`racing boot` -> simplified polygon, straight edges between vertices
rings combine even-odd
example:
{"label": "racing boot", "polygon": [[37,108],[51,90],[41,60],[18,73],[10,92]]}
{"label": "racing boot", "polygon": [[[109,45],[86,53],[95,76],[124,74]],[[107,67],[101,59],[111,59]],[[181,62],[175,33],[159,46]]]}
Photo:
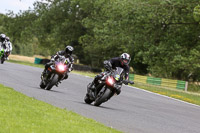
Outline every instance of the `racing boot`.
{"label": "racing boot", "polygon": [[116,94],[119,95],[121,92],[121,88],[117,88],[116,90]]}
{"label": "racing boot", "polygon": [[48,73],[47,71],[49,70],[44,69],[44,70],[41,75],[41,79],[44,80],[46,80]]}
{"label": "racing boot", "polygon": [[87,94],[85,95],[88,95],[92,101],[93,100],[95,99],[95,86],[94,82],[90,83],[89,83],[87,87]]}
{"label": "racing boot", "polygon": [[64,78],[61,80],[64,80],[68,78],[68,73],[65,73]]}
{"label": "racing boot", "polygon": [[61,80],[62,82],[65,78],[66,77],[62,78],[58,78],[60,79],[58,81],[55,85],[57,88],[60,83],[61,85]]}
{"label": "racing boot", "polygon": [[61,82],[62,81],[58,81],[55,85],[57,88],[58,86]]}

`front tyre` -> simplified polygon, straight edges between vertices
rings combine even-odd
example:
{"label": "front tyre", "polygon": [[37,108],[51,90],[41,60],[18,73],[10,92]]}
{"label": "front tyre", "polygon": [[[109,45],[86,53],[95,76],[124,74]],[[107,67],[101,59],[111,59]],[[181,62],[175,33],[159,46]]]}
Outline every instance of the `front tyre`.
{"label": "front tyre", "polygon": [[58,74],[53,74],[50,81],[47,85],[46,90],[50,90],[58,81],[59,77]]}
{"label": "front tyre", "polygon": [[3,64],[5,60],[3,59],[5,58],[1,58],[1,64]]}
{"label": "front tyre", "polygon": [[111,94],[112,93],[110,89],[106,89],[104,93],[103,93],[95,100],[94,105],[95,106],[100,106],[101,104],[109,99]]}

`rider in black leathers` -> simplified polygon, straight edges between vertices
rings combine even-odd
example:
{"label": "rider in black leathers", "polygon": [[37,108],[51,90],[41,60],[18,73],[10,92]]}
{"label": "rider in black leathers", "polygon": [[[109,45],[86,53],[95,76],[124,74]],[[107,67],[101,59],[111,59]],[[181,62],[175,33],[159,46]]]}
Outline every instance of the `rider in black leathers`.
{"label": "rider in black leathers", "polygon": [[56,60],[61,56],[65,56],[65,58],[69,58],[69,62],[70,60],[69,64],[69,68],[67,73],[65,73],[65,75],[63,79],[61,80],[67,79],[68,77],[68,72],[72,71],[73,69],[74,58],[72,57],[72,53],[74,49],[72,46],[66,46],[65,50],[61,51],[58,51],[55,56],[54,54],[51,58],[50,62],[48,62],[45,66],[45,68],[42,74],[42,76],[46,75],[47,74],[48,76],[48,71],[49,73],[48,69],[53,63],[54,65],[55,60]]}
{"label": "rider in black leathers", "polygon": [[[124,69],[125,76],[125,80],[128,81],[129,79],[129,67],[128,63],[129,64],[131,59],[129,54],[125,53],[124,53],[119,57],[115,57],[109,60],[104,61],[104,66],[106,70],[106,71],[110,71],[111,69],[115,69],[116,67],[120,67]],[[96,76],[95,77],[93,81],[88,87],[90,89],[94,91],[95,87],[98,83],[98,80],[102,78],[105,72],[103,72],[101,73]],[[121,91],[121,88],[120,88],[115,92],[119,95]],[[128,83],[129,82],[125,83],[127,85]]]}
{"label": "rider in black leathers", "polygon": [[6,35],[4,34],[0,34],[0,47],[5,45],[6,41]]}

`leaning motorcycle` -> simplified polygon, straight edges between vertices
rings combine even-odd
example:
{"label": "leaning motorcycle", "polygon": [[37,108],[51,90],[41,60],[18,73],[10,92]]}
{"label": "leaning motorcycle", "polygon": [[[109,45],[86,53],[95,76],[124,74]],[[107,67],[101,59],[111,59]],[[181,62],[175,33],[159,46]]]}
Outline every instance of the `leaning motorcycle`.
{"label": "leaning motorcycle", "polygon": [[[85,103],[90,104],[91,104],[93,101],[95,106],[99,106],[103,103],[109,100],[115,94],[116,94],[117,89],[119,89],[121,88],[123,83],[126,84],[131,83],[129,84],[134,84],[134,82],[132,81],[127,80],[123,80],[124,74],[124,70],[122,68],[118,67],[117,68],[112,70],[109,72],[104,72],[104,73],[103,77],[99,80],[97,86],[96,84],[94,90],[92,90],[88,87],[87,87],[87,91],[86,95],[84,99]],[[91,82],[90,84],[88,86],[90,86]]]}
{"label": "leaning motorcycle", "polygon": [[48,70],[47,74],[43,76],[42,74],[41,78],[40,87],[47,90],[51,90],[54,85],[56,85],[64,78],[65,74],[66,73],[68,72],[69,64],[69,59],[62,56],[60,56],[48,69]]}
{"label": "leaning motorcycle", "polygon": [[6,54],[7,52],[5,51],[7,50],[2,47],[0,47],[0,61],[2,65],[6,59]]}

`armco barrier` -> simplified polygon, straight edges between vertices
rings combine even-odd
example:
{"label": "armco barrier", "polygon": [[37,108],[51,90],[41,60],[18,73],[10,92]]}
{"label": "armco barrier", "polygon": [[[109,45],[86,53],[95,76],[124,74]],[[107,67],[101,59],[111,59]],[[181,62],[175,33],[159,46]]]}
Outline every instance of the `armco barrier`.
{"label": "armco barrier", "polygon": [[186,81],[182,81],[178,80],[177,83],[176,87],[177,89],[186,90],[187,92],[187,82]]}
{"label": "armco barrier", "polygon": [[178,89],[187,91],[188,83],[186,81],[176,80],[167,79],[161,78],[156,78],[148,76],[143,76],[134,74],[130,74],[129,77],[129,79],[135,82],[135,83],[139,83],[153,85],[159,86],[163,87],[168,88]]}
{"label": "armco barrier", "polygon": [[135,82],[144,83],[144,84],[147,83],[147,76],[144,76],[136,75],[135,74],[134,79]]}
{"label": "armco barrier", "polygon": [[176,88],[177,82],[177,80],[165,79],[163,77],[162,81],[161,86],[172,88]]}
{"label": "armco barrier", "polygon": [[147,82],[148,84],[157,85],[161,85],[161,78],[159,78],[147,77]]}

